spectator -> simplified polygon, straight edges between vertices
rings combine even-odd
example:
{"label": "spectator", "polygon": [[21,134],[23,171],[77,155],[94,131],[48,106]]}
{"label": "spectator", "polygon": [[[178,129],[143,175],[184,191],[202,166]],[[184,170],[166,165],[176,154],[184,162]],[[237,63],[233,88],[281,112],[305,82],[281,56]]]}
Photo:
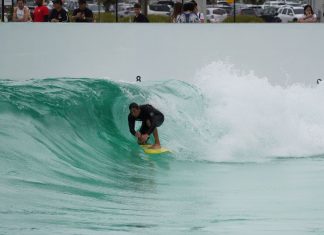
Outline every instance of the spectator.
{"label": "spectator", "polygon": [[47,6],[45,5],[44,4],[44,0],[36,0],[37,7],[35,8],[34,13],[34,22],[48,22],[49,10]]}
{"label": "spectator", "polygon": [[141,12],[141,8],[140,4],[136,3],[134,5],[134,10],[135,16],[133,22],[138,23],[148,23],[149,21],[146,16],[144,16]]}
{"label": "spectator", "polygon": [[193,3],[192,2],[188,2],[183,5],[183,12],[179,18],[178,19],[177,23],[198,23],[200,22],[197,15],[194,13],[194,9],[195,7]]}
{"label": "spectator", "polygon": [[86,0],[79,0],[79,8],[74,10],[73,12],[73,16],[70,18],[76,22],[93,22],[94,20],[94,16],[92,11],[86,7]]}
{"label": "spectator", "polygon": [[171,17],[171,21],[172,23],[176,23],[178,20],[182,12],[182,3],[178,2],[177,1],[174,5],[174,9],[172,14]]}
{"label": "spectator", "polygon": [[50,14],[49,19],[50,22],[68,22],[68,15],[64,8],[62,6],[62,0],[53,0],[53,8]]}
{"label": "spectator", "polygon": [[29,8],[26,6],[25,5],[25,0],[19,0],[17,1],[17,5],[14,9],[13,16],[13,21],[16,22],[28,22],[32,21]]}
{"label": "spectator", "polygon": [[198,3],[197,5],[196,1],[192,0],[192,2],[194,5],[194,12],[198,17],[199,21],[202,23],[204,23],[205,20],[204,15],[203,13],[199,12],[198,7]]}
{"label": "spectator", "polygon": [[312,7],[310,5],[306,5],[304,8],[304,15],[300,20],[299,18],[298,22],[303,23],[312,23],[317,21],[316,16],[313,11]]}

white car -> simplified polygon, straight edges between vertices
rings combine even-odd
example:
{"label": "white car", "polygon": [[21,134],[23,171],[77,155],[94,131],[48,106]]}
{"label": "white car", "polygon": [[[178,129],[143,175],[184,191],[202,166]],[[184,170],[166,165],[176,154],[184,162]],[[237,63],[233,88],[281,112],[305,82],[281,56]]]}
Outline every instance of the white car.
{"label": "white car", "polygon": [[273,1],[269,0],[271,1],[265,1],[263,5],[261,5],[262,9],[268,8],[271,7],[277,7],[277,8],[285,6],[287,4],[283,1]]}
{"label": "white car", "polygon": [[169,16],[171,13],[171,8],[173,8],[169,5],[161,4],[152,4],[148,6],[148,12],[147,10],[148,15],[164,15]]}
{"label": "white car", "polygon": [[228,15],[226,11],[227,10],[225,10],[221,8],[207,8],[207,12],[206,16],[207,22],[214,23],[218,23],[222,22],[226,19]]}
{"label": "white car", "polygon": [[276,17],[280,18],[283,23],[292,22],[296,22],[301,18],[304,16],[304,9],[301,7],[283,6],[285,7],[281,7],[278,11],[278,16]]}
{"label": "white car", "polygon": [[118,16],[121,17],[126,17],[133,16],[135,15],[134,8],[132,5],[119,5],[118,8]]}

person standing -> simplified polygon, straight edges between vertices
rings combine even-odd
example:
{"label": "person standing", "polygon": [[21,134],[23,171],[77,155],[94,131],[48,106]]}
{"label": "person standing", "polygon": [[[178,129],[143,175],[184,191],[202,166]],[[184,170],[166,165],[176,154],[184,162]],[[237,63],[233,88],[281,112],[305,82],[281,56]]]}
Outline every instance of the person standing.
{"label": "person standing", "polygon": [[68,15],[64,8],[62,6],[62,0],[53,0],[53,8],[50,14],[49,19],[50,22],[68,22]]}
{"label": "person standing", "polygon": [[86,4],[86,0],[79,0],[79,8],[74,10],[73,12],[73,16],[71,17],[73,21],[78,22],[94,22],[94,16],[92,11],[88,8],[87,8]]}
{"label": "person standing", "polygon": [[198,7],[198,6],[197,2],[193,0],[192,2],[194,5],[194,10],[193,12],[197,15],[200,22],[200,23],[204,23],[205,20],[204,15],[203,13],[199,12]]}
{"label": "person standing", "polygon": [[177,23],[200,23],[200,22],[197,15],[194,12],[195,7],[193,3],[191,2],[186,2],[183,6],[183,12],[180,16],[177,21]]}
{"label": "person standing", "polygon": [[177,1],[174,5],[174,9],[172,14],[171,17],[171,23],[176,23],[178,20],[182,12],[182,3],[178,2]]}
{"label": "person standing", "polygon": [[25,0],[19,0],[17,1],[17,5],[14,9],[13,16],[13,21],[16,22],[28,22],[32,21],[29,8],[25,5]]}
{"label": "person standing", "polygon": [[34,22],[48,22],[49,12],[48,6],[44,5],[44,0],[36,0],[37,7],[35,8],[34,13]]}
{"label": "person standing", "polygon": [[134,10],[135,16],[133,22],[138,23],[148,23],[149,21],[146,16],[141,13],[141,5],[137,3],[135,3],[134,6]]}

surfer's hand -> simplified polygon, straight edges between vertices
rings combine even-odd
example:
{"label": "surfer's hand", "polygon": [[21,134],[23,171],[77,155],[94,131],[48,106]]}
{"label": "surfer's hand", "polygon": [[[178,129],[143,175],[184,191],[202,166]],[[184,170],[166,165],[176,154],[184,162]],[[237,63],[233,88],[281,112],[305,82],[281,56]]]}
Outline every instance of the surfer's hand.
{"label": "surfer's hand", "polygon": [[141,137],[141,133],[140,132],[136,132],[135,135],[138,139],[139,138]]}
{"label": "surfer's hand", "polygon": [[140,138],[141,140],[141,141],[145,142],[147,140],[148,136],[148,134],[143,134],[143,136],[142,134]]}

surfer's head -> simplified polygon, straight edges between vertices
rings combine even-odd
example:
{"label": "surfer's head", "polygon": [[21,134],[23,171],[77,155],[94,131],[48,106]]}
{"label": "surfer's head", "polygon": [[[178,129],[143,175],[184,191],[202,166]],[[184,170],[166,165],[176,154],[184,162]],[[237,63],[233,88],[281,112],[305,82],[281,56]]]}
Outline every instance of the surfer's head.
{"label": "surfer's head", "polygon": [[136,103],[132,103],[129,105],[129,109],[132,116],[136,118],[140,115],[140,108],[138,104]]}

